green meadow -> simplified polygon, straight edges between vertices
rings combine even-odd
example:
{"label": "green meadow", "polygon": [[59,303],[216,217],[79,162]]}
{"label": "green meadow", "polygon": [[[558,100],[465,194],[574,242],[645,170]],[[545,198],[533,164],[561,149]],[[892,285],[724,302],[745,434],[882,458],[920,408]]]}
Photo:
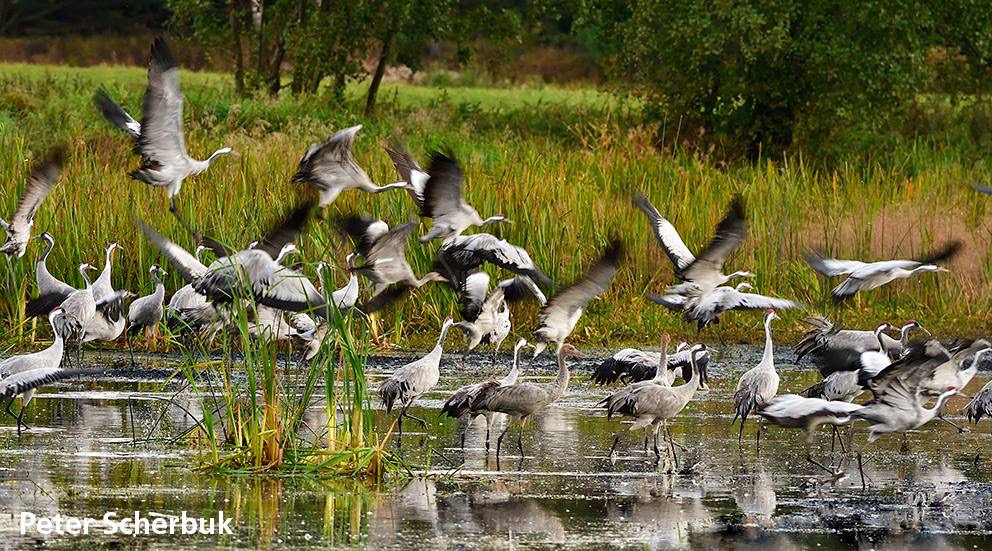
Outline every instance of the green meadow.
{"label": "green meadow", "polygon": [[[357,160],[378,183],[398,178],[382,148],[391,137],[405,142],[423,163],[433,149],[451,150],[466,171],[466,197],[482,214],[503,213],[515,222],[492,231],[527,250],[553,279],[565,285],[579,275],[615,234],[623,238],[629,254],[609,292],[592,304],[570,340],[580,347],[655,345],[662,331],[691,339],[696,329],[643,297],[673,282],[671,265],[655,243],[645,218],[629,204],[630,191],[641,189],[678,228],[691,249],[703,248],[734,194],[744,195],[750,220],[749,239],[728,262],[728,268],[753,270],[755,292],[803,301],[808,309],[784,313],[782,344],[802,330],[801,317],[818,312],[857,329],[915,318],[940,336],[981,334],[989,331],[990,200],[971,190],[970,183],[992,180],[992,166],[963,145],[968,136],[905,140],[878,156],[863,156],[828,166],[802,158],[726,163],[704,153],[684,150],[678,120],[646,124],[638,102],[593,89],[544,86],[501,88],[384,84],[375,117],[362,117],[364,84],[351,86],[343,103],[326,96],[243,99],[236,97],[228,74],[183,72],[186,142],[192,156],[202,158],[225,144],[236,152],[185,183],[177,203],[197,228],[235,246],[244,246],[310,191],[289,182],[306,147],[345,126],[364,124],[355,145]],[[101,85],[138,119],[146,74],[141,68],[4,65],[0,67],[0,214],[10,216],[32,161],[58,142],[67,144],[70,152],[59,184],[36,216],[36,234],[48,229],[57,239],[48,269],[71,284],[82,285],[75,267],[86,260],[102,269],[104,245],[112,239],[123,245],[115,266],[114,285],[144,294],[150,292],[149,265],[163,261],[135,228],[134,219],[143,219],[180,244],[192,248],[192,240],[168,212],[164,194],[126,176],[138,164],[127,137],[103,120],[90,98]],[[829,289],[839,281],[824,281],[803,262],[802,253],[814,247],[846,259],[910,258],[953,238],[964,241],[965,249],[949,266],[952,272],[899,282],[837,307],[830,302]],[[345,284],[344,259],[350,245],[327,222],[335,213],[366,212],[394,225],[416,215],[407,194],[397,191],[376,195],[347,192],[311,225],[299,244],[306,262],[324,260],[338,268],[336,284]],[[426,287],[379,316],[380,345],[407,348],[430,346],[445,315],[457,311],[456,296],[445,287]],[[34,262],[43,247],[34,242],[24,258],[7,260],[0,281],[0,330],[10,346],[31,336],[21,305],[33,294]],[[760,315],[734,312],[706,331],[719,340],[761,341]],[[514,332],[525,337],[535,325],[537,304],[513,306]],[[423,246],[411,239],[407,253],[419,274],[428,270],[437,244]],[[183,284],[174,272],[166,284],[170,293]]]}

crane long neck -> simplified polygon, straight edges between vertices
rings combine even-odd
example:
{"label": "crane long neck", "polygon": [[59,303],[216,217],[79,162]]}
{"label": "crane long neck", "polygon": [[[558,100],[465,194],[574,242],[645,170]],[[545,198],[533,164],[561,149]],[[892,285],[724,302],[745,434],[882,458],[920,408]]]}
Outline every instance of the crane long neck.
{"label": "crane long neck", "polygon": [[443,349],[443,344],[447,334],[449,330],[453,323],[445,323],[442,327],[438,340],[433,352],[440,354]]}
{"label": "crane long neck", "polygon": [[438,274],[435,272],[426,273],[422,278],[418,279],[414,279],[412,283],[415,288],[419,288],[428,283],[434,280],[434,277]]}
{"label": "crane long neck", "polygon": [[45,239],[46,243],[45,247],[41,256],[39,260],[40,263],[45,263],[49,255],[54,247],[54,240],[49,239]]}
{"label": "crane long neck", "polygon": [[660,355],[658,364],[656,368],[656,373],[654,378],[654,382],[658,382],[667,381],[668,361],[667,347],[663,345]]}
{"label": "crane long neck", "polygon": [[774,370],[773,349],[773,343],[771,331],[771,323],[772,319],[769,315],[765,322],[765,335],[766,335],[764,351],[761,364]]}
{"label": "crane long neck", "polygon": [[569,372],[565,361],[564,354],[559,353],[557,358],[559,371],[553,383],[554,389],[553,395],[555,400],[556,400],[562,396],[566,390],[569,380]]}
{"label": "crane long neck", "polygon": [[696,360],[696,356],[695,352],[690,352],[690,364],[691,368],[690,379],[684,384],[674,388],[673,390],[686,404],[691,399],[700,384],[701,378]]}
{"label": "crane long neck", "polygon": [[520,351],[522,347],[515,348],[513,362],[510,372],[507,375],[502,381],[502,384],[507,385],[515,384],[519,374],[519,357]]}
{"label": "crane long neck", "polygon": [[87,270],[85,269],[80,269],[80,272],[85,283],[85,288],[90,288],[92,284],[92,282],[90,278],[87,274]]}
{"label": "crane long neck", "polygon": [[947,391],[941,394],[933,407],[928,409],[923,406],[918,392],[916,398],[921,415],[919,426],[928,422],[937,416],[945,402],[952,396],[957,393],[957,389],[951,391]]}

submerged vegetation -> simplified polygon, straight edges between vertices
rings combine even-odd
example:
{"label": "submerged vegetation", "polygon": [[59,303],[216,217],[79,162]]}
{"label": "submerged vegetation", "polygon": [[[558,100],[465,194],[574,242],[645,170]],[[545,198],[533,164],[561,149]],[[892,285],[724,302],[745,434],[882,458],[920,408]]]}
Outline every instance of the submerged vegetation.
{"label": "submerged vegetation", "polygon": [[[480,211],[505,214],[517,223],[498,230],[502,236],[530,250],[534,260],[559,282],[570,283],[612,230],[621,231],[632,253],[604,300],[596,301],[572,339],[580,347],[652,342],[660,331],[685,331],[681,319],[645,301],[644,292],[657,292],[673,280],[666,260],[627,197],[639,188],[675,223],[691,248],[702,247],[734,194],[743,193],[750,219],[749,237],[728,266],[755,271],[757,291],[799,300],[851,327],[865,327],[882,317],[894,322],[911,317],[944,334],[977,333],[990,329],[988,279],[991,275],[988,205],[968,185],[992,179],[992,167],[975,148],[983,126],[979,116],[931,97],[919,100],[931,106],[906,122],[927,129],[874,159],[861,157],[827,167],[801,157],[726,164],[680,147],[685,137],[678,118],[659,124],[643,122],[640,103],[591,90],[552,87],[495,89],[439,88],[386,83],[374,119],[361,118],[361,86],[350,88],[343,103],[324,96],[241,99],[235,95],[225,74],[183,73],[187,142],[193,156],[228,144],[236,153],[185,184],[178,206],[199,229],[229,243],[242,245],[258,237],[264,226],[291,205],[290,196],[305,191],[288,182],[305,148],[348,124],[365,124],[356,142],[357,159],[377,183],[397,180],[382,147],[390,137],[405,141],[419,159],[432,149],[451,149],[466,170],[468,198]],[[114,272],[116,288],[148,289],[147,269],[158,257],[134,229],[133,217],[145,219],[182,245],[190,247],[191,239],[169,214],[161,193],[126,177],[137,162],[126,138],[100,118],[90,98],[103,85],[129,110],[138,111],[145,81],[145,70],[103,67],[86,69],[9,65],[0,68],[0,168],[6,181],[0,196],[0,212],[11,212],[32,160],[57,141],[71,146],[63,177],[37,218],[36,228],[53,232],[57,243],[48,265],[53,273],[76,285],[74,265],[98,260],[107,241],[118,240],[124,251]],[[953,273],[900,283],[836,309],[829,302],[829,286],[801,260],[808,248],[822,248],[833,255],[872,258],[914,254],[951,238],[963,239],[967,249],[949,266]],[[379,315],[377,345],[423,346],[433,340],[440,320],[456,308],[455,296],[443,289],[424,287],[410,300]],[[6,343],[28,336],[21,304],[33,291],[33,261],[41,251],[31,246],[27,256],[3,269],[0,314]],[[393,223],[407,220],[414,210],[405,193],[391,192],[381,195],[345,194],[329,209],[334,212],[364,211]],[[321,259],[340,269],[336,284],[344,282],[344,257],[350,245],[326,223],[314,225],[298,245],[309,262]],[[753,338],[760,319],[743,314],[727,317],[712,331],[724,338]],[[533,328],[537,305],[525,305],[514,311],[516,329],[521,335]],[[410,260],[419,274],[428,271],[435,247],[410,247]],[[801,313],[786,313],[786,330],[798,332]],[[173,273],[166,282],[170,293],[181,285]],[[267,420],[255,419],[260,435]]]}

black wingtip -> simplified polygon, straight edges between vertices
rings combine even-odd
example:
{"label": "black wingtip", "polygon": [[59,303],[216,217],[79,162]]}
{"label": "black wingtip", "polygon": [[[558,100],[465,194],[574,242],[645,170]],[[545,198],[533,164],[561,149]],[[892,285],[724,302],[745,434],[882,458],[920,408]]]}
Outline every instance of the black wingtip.
{"label": "black wingtip", "polygon": [[963,247],[963,242],[956,240],[947,244],[942,248],[932,252],[927,256],[917,260],[922,264],[934,264],[949,260],[955,256]]}
{"label": "black wingtip", "polygon": [[149,65],[154,65],[163,70],[166,70],[177,67],[177,64],[171,48],[164,36],[157,36],[152,45],[150,54]]}
{"label": "black wingtip", "polygon": [[603,258],[607,260],[612,264],[617,265],[623,258],[625,251],[624,242],[615,236],[611,241],[608,247],[604,253]]}

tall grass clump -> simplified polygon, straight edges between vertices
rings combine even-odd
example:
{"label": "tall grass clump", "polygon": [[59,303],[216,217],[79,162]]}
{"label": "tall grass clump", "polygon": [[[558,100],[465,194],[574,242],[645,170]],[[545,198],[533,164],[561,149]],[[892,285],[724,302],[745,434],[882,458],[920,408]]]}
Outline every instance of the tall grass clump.
{"label": "tall grass clump", "polygon": [[260,331],[253,323],[253,314],[241,299],[231,305],[229,329],[219,336],[221,353],[217,361],[198,361],[211,355],[203,342],[184,351],[183,373],[196,399],[198,414],[187,410],[196,423],[186,436],[203,450],[202,469],[226,473],[289,473],[362,478],[377,481],[402,470],[403,462],[385,448],[390,436],[381,437],[372,430],[372,406],[365,382],[364,368],[367,358],[368,334],[355,338],[355,325],[350,317],[343,315],[319,328],[316,337],[322,339],[321,352],[311,361],[298,360],[289,353],[282,355],[271,331]]}

